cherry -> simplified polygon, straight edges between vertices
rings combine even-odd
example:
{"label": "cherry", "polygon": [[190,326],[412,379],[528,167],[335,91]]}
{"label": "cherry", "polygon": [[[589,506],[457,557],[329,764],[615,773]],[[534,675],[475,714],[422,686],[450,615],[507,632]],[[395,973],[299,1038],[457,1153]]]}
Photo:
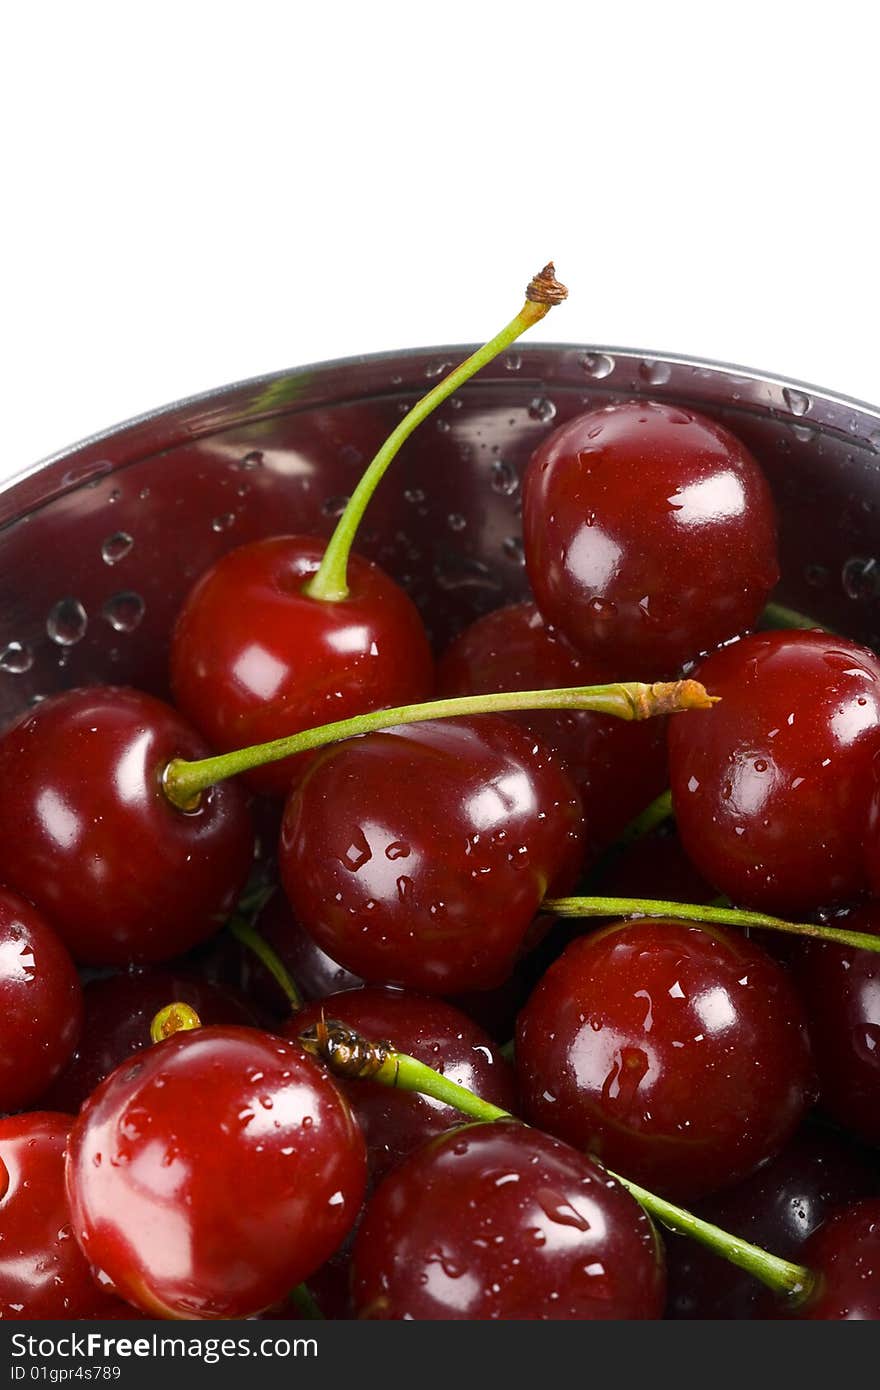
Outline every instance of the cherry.
{"label": "cherry", "polygon": [[563,424],[541,444],[530,461],[523,488],[523,530],[529,578],[542,616],[594,659],[609,658],[629,674],[673,672],[683,662],[752,626],[778,578],[774,511],[768,485],[755,459],[728,430],[689,409],[670,404],[633,401],[594,409]]}
{"label": "cherry", "polygon": [[846,640],[815,631],[776,631],[755,634],[714,653],[700,666],[700,677],[720,699],[708,718],[698,713],[669,724],[670,773],[676,823],[686,852],[709,881],[735,901],[770,912],[801,914],[857,895],[866,884],[864,848],[874,755],[880,750],[880,663],[871,652]]}
{"label": "cherry", "polygon": [[0,1119],[0,1318],[7,1320],[97,1318],[138,1315],[127,1305],[123,1305],[98,1286],[73,1234],[64,1185],[64,1155],[72,1120],[68,1115],[46,1112],[34,1112]]}
{"label": "cherry", "polygon": [[[803,1129],[779,1156],[738,1186],[701,1202],[696,1209],[699,1216],[755,1244],[770,1248],[775,1254],[797,1262],[804,1258],[804,1244],[833,1208],[879,1192],[880,1176],[868,1156],[828,1131]],[[761,1316],[766,1297],[758,1281],[693,1241],[670,1235],[666,1240],[669,1291],[667,1316],[682,1319],[749,1319]]]}
{"label": "cherry", "polygon": [[[814,1275],[815,1282],[812,1292],[805,1300],[776,1305],[776,1317],[793,1316],[803,1320],[880,1320],[880,1200],[874,1199],[854,1203],[833,1213],[807,1241],[801,1253],[802,1261]],[[771,1313],[770,1306],[764,1305],[765,1316]]]}
{"label": "cherry", "polygon": [[[291,1038],[317,1024],[322,1016],[342,1023],[369,1038],[389,1040],[394,1048],[430,1065],[440,1073],[507,1111],[515,1106],[515,1089],[512,1069],[488,1035],[459,1010],[443,1001],[392,988],[368,987],[332,995],[303,1009],[284,1029]],[[460,1113],[426,1095],[389,1088],[371,1080],[339,1081],[365,1136],[372,1183],[376,1182],[427,1139],[460,1122]]]}
{"label": "cherry", "polygon": [[51,696],[28,712],[0,737],[0,877],[44,911],[78,961],[101,965],[160,961],[178,955],[215,932],[233,906],[247,876],[253,853],[253,831],[241,789],[229,783],[209,789],[189,814],[170,805],[161,785],[161,772],[173,756],[203,757],[207,751],[199,737],[165,703],[132,689],[96,686]]}
{"label": "cherry", "polygon": [[[176,703],[213,746],[225,750],[261,742],[366,711],[429,698],[434,684],[433,660],[421,617],[404,591],[371,562],[353,555],[348,562],[348,597],[338,602],[321,602],[309,596],[305,583],[317,572],[326,546],[322,540],[306,536],[278,536],[248,544],[226,554],[199,580],[187,598],[174,630],[171,651],[171,679]],[[255,791],[283,797],[313,755],[304,754],[247,773],[247,780]]]}
{"label": "cherry", "polygon": [[42,1105],[75,1114],[99,1084],[127,1057],[151,1045],[150,1025],[158,1010],[172,1001],[181,1001],[193,1007],[203,1024],[252,1024],[254,1020],[245,1006],[232,992],[180,972],[150,970],[95,979],[88,982],[83,991],[85,1008],[82,1035],[71,1062],[42,1097]]}
{"label": "cherry", "polygon": [[280,876],[296,916],[329,955],[365,980],[396,983],[437,995],[493,987],[506,979],[542,898],[556,883],[573,881],[582,853],[582,817],[577,793],[559,762],[527,733],[504,718],[488,715],[404,725],[337,745],[313,765],[286,805],[280,848]]}
{"label": "cherry", "polygon": [[121,1064],[99,1088],[80,1113],[71,1137],[67,1179],[76,1232],[88,1259],[119,1292],[151,1315],[182,1318],[246,1317],[274,1304],[319,1266],[343,1240],[360,1207],[366,1177],[363,1139],[345,1101],[325,1073],[294,1044],[251,1029],[216,1026],[178,1034]]}
{"label": "cherry", "polygon": [[17,895],[0,888],[0,1110],[13,1111],[34,1104],[66,1064],[76,1044],[81,1029],[83,1006],[80,982],[67,949],[38,911]]}
{"label": "cherry", "polygon": [[[811,1040],[820,1082],[820,1099],[825,1110],[839,1123],[872,1145],[880,1145],[880,963],[880,956],[864,950],[804,940],[796,943],[792,967],[807,1010]],[[870,902],[836,920],[834,924],[880,936],[880,903]]]}
{"label": "cherry", "polygon": [[[668,784],[664,719],[655,719],[635,724],[594,713],[568,710],[528,711],[510,716],[539,736],[565,762],[581,796],[589,841],[599,849],[617,838],[628,822]],[[580,655],[561,634],[546,625],[534,604],[522,603],[495,610],[473,623],[449,647],[438,665],[438,691],[441,696],[599,684],[616,678],[607,658]]]}
{"label": "cherry", "polygon": [[795,1130],[812,1097],[812,1074],[803,1008],[782,968],[754,943],[734,933],[665,919],[616,924],[573,942],[546,973],[520,1016],[516,1045],[516,1067],[526,1118],[569,1142],[597,1153],[610,1167],[663,1194],[695,1198],[741,1180],[781,1150]]}
{"label": "cherry", "polygon": [[645,1212],[593,1162],[567,1145],[510,1120],[453,1129],[421,1148],[387,1178],[369,1202],[353,1250],[352,1285],[357,1315],[375,1319],[649,1319],[661,1316],[665,1281],[661,1245]]}

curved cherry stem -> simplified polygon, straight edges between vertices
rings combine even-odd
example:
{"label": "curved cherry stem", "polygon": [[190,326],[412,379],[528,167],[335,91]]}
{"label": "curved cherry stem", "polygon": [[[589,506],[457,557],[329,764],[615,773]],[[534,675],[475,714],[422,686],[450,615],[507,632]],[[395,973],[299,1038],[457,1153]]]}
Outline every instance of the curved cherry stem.
{"label": "curved cherry stem", "polygon": [[651,684],[628,682],[594,686],[458,697],[370,712],[265,743],[196,761],[172,760],[163,771],[162,784],[169,801],[180,810],[190,811],[198,806],[201,794],[219,781],[281,759],[359,735],[409,723],[494,712],[539,709],[571,709],[595,711],[631,721],[693,709],[709,709],[715,701],[697,681],[685,680]]}
{"label": "curved cherry stem", "polygon": [[299,1012],[303,1006],[303,998],[294,980],[281,959],[250,922],[239,916],[234,916],[227,924],[231,935],[254,954],[270,973],[289,1001],[293,1013]]}
{"label": "curved cherry stem", "polygon": [[298,1310],[302,1318],[306,1320],[324,1320],[324,1316],[311,1291],[305,1283],[302,1283],[292,1290],[289,1296],[290,1301]]}
{"label": "curved cherry stem", "polygon": [[151,1022],[150,1031],[151,1041],[156,1044],[182,1031],[191,1031],[201,1027],[201,1021],[198,1014],[193,1007],[183,1001],[174,1001],[158,1011]]}
{"label": "curved cherry stem", "polygon": [[761,913],[713,905],[693,904],[651,899],[585,896],[544,899],[542,909],[563,918],[667,918],[700,924],[756,928],[812,938],[824,942],[880,952],[880,936],[812,923],[796,923]]}
{"label": "curved cherry stem", "polygon": [[[390,1044],[368,1040],[354,1030],[335,1021],[322,1019],[321,1023],[305,1031],[299,1038],[303,1047],[324,1062],[333,1074],[349,1078],[371,1079],[389,1087],[419,1092],[453,1107],[471,1120],[486,1122],[518,1118],[445,1077],[431,1067],[393,1049]],[[671,1230],[694,1239],[724,1259],[753,1275],[774,1291],[800,1301],[809,1294],[815,1280],[809,1270],[757,1247],[656,1195],[625,1178],[606,1170],[650,1215]]]}
{"label": "curved cherry stem", "polygon": [[349,556],[356,532],[375,489],[401,447],[422,421],[472,376],[547,314],[550,308],[567,297],[567,290],[556,279],[552,261],[528,285],[524,307],[499,333],[446,376],[413,406],[382,446],[360,479],[329,541],[318,570],[304,587],[304,592],[315,600],[340,601],[348,597],[347,570]]}
{"label": "curved cherry stem", "polygon": [[819,630],[834,635],[833,630],[810,616],[781,604],[773,602],[766,605],[759,619],[759,627],[763,629],[788,629]]}
{"label": "curved cherry stem", "polygon": [[644,837],[673,816],[672,797],[671,789],[666,789],[627,825],[617,840],[615,847],[624,847]]}

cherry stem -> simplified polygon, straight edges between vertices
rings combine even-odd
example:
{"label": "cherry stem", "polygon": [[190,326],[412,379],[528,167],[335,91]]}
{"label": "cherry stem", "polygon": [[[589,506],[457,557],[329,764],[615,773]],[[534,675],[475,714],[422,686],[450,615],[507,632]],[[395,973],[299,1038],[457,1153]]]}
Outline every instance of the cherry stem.
{"label": "cherry stem", "polygon": [[[319,1057],[332,1073],[350,1079],[371,1079],[389,1087],[418,1092],[449,1105],[471,1119],[484,1122],[518,1118],[410,1056],[396,1051],[389,1044],[372,1042],[345,1025],[322,1019],[321,1023],[307,1030],[298,1040],[306,1050]],[[649,1214],[671,1230],[696,1240],[729,1262],[753,1275],[775,1292],[799,1299],[808,1295],[815,1279],[809,1270],[757,1247],[648,1191],[637,1184],[606,1169]]]}
{"label": "cherry stem", "polygon": [[311,598],[322,601],[341,601],[348,597],[347,569],[349,556],[357,529],[375,490],[400,448],[422,421],[478,371],[546,315],[551,307],[567,298],[567,290],[556,280],[552,261],[528,285],[524,306],[510,323],[439,382],[411,408],[379,450],[363,474],[334,530],[317,571],[304,587],[304,592]]}
{"label": "cherry stem", "polygon": [[289,1001],[293,1013],[299,1012],[303,1006],[303,998],[293,978],[276,952],[254,927],[253,925],[240,916],[234,916],[227,924],[231,935],[240,943],[253,953],[270,973]]}
{"label": "cherry stem", "polygon": [[775,602],[767,604],[759,620],[759,626],[763,629],[788,629],[819,630],[833,635],[833,630],[811,617],[784,605]]}
{"label": "cherry stem", "polygon": [[639,720],[686,710],[710,708],[715,701],[697,681],[685,680],[651,684],[631,682],[594,686],[458,697],[369,712],[262,744],[196,761],[173,759],[162,774],[162,784],[169,801],[180,810],[191,811],[198,807],[201,794],[219,781],[284,758],[356,736],[404,724],[445,718],[515,710],[556,709],[590,710],[628,720]]}
{"label": "cherry stem", "polygon": [[159,1010],[151,1022],[150,1035],[153,1043],[158,1043],[179,1032],[195,1030],[201,1027],[201,1021],[196,1011],[187,1002],[175,1001]]}
{"label": "cherry stem", "polygon": [[323,1320],[324,1316],[311,1291],[305,1283],[302,1283],[292,1290],[290,1296],[290,1302],[294,1304],[303,1318],[307,1320]]}
{"label": "cherry stem", "polygon": [[542,909],[564,918],[623,917],[644,918],[667,918],[700,924],[755,928],[814,938],[824,942],[880,952],[880,936],[828,926],[808,923],[794,923],[766,914],[713,905],[693,904],[651,899],[579,896],[575,897],[543,900]]}
{"label": "cherry stem", "polygon": [[668,788],[653,801],[625,827],[617,842],[617,847],[623,848],[649,834],[660,825],[673,816],[672,791]]}

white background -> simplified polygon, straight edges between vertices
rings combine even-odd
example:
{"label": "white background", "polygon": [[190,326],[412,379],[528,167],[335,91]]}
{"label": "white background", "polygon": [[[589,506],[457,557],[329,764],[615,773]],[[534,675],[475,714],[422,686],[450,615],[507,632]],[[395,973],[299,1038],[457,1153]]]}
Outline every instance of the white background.
{"label": "white background", "polygon": [[572,296],[535,333],[544,338],[676,351],[747,364],[878,402],[878,50],[867,3],[576,3],[470,0],[344,3],[87,3],[7,6],[0,62],[3,143],[2,476],[131,414],[233,379],[353,352],[485,338],[516,312],[526,279],[551,255]]}

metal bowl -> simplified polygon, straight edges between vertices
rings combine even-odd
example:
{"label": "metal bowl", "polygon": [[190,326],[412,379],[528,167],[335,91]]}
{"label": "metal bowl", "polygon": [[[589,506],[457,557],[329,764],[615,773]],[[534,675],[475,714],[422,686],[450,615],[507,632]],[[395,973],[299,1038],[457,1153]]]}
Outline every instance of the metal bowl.
{"label": "metal bowl", "polygon": [[[128,683],[165,694],[168,630],[194,577],[228,549],[264,534],[302,531],[328,535],[357,476],[394,424],[431,382],[472,350],[458,345],[326,362],[237,384],[177,403],[100,434],[36,466],[0,489],[0,722],[54,690],[97,680]],[[531,451],[550,430],[576,413],[612,400],[640,396],[689,404],[725,423],[747,443],[767,471],[779,508],[783,580],[777,598],[870,645],[880,646],[880,409],[796,383],[731,366],[596,347],[524,343],[485,369],[411,437],[373,501],[357,546],[399,578],[422,609],[438,647],[476,616],[527,591],[520,534],[520,482]]]}

